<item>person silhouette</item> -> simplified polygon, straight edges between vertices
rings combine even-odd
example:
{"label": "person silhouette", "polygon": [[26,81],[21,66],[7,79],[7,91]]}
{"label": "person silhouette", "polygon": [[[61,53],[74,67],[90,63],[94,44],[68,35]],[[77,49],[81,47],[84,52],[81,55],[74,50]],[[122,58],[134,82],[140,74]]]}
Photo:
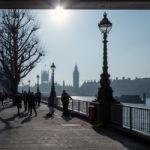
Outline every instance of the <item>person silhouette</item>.
{"label": "person silhouette", "polygon": [[36,105],[36,100],[35,96],[33,92],[31,92],[30,95],[29,103],[30,107],[30,114],[28,115],[32,116],[32,108],[34,110],[35,116],[37,116]]}
{"label": "person silhouette", "polygon": [[17,107],[18,113],[17,113],[19,117],[20,115],[20,108],[22,108],[22,97],[20,93],[17,93],[15,96],[15,102]]}
{"label": "person silhouette", "polygon": [[63,107],[63,112],[62,116],[69,117],[70,115],[70,113],[68,107],[69,103],[69,99],[72,99],[70,95],[64,90],[63,91],[61,97],[61,99]]}

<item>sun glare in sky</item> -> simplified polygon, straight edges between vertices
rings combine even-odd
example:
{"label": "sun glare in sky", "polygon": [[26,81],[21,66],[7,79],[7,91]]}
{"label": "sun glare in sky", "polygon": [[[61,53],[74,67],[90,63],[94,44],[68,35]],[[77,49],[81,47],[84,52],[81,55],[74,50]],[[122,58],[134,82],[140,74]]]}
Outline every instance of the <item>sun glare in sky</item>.
{"label": "sun glare in sky", "polygon": [[68,17],[68,15],[69,15],[67,10],[63,9],[63,7],[59,6],[57,6],[56,9],[52,10],[50,10],[50,17],[52,21],[60,24],[65,23]]}
{"label": "sun glare in sky", "polygon": [[[49,76],[51,79],[51,71],[50,67],[53,61],[56,66],[55,75],[55,81],[61,85],[64,80],[66,85],[73,85],[73,77],[72,77],[75,64],[77,64],[80,75],[80,86],[85,81],[89,81],[94,80],[99,81],[102,70],[103,56],[103,37],[100,32],[98,28],[98,24],[103,17],[104,10],[76,10],[64,9],[59,6],[56,10],[33,10],[33,12],[39,21],[41,27],[38,34],[41,45],[45,51],[46,56],[42,60],[35,68],[23,81],[27,86],[29,78],[33,86],[37,81],[36,76],[38,73],[41,77],[41,70],[49,70]],[[117,76],[120,80],[123,77],[135,79],[135,77],[139,78],[150,77],[150,46],[149,41],[150,29],[149,31],[150,23],[150,19],[146,19],[150,17],[150,10],[107,10],[107,15],[108,19],[112,22],[113,26],[112,30],[108,36],[108,61],[109,71],[111,75],[111,79],[115,79]],[[46,68],[42,67],[46,64]]]}

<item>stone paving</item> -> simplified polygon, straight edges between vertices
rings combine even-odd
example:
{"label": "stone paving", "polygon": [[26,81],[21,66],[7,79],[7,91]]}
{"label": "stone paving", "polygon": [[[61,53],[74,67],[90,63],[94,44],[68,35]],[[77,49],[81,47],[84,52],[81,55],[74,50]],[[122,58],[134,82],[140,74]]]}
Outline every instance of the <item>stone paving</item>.
{"label": "stone paving", "polygon": [[27,114],[23,113],[23,108],[21,118],[16,115],[17,111],[16,107],[12,107],[8,103],[4,108],[0,105],[0,150],[125,150],[129,149],[138,150],[145,150],[150,149],[150,146],[140,143],[132,138],[126,137],[109,129],[101,128],[97,131],[93,129],[91,124],[81,119],[75,117],[71,118],[63,118],[61,115],[62,111],[56,110],[53,118],[46,118],[45,115],[48,111],[47,105],[42,104],[38,110],[37,109],[38,113],[37,117],[35,116],[29,117]]}

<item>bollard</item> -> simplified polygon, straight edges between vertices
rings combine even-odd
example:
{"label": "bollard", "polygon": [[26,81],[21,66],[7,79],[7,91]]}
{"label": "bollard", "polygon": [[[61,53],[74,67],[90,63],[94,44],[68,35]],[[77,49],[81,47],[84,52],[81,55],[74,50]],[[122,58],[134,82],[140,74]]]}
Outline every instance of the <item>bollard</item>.
{"label": "bollard", "polygon": [[89,108],[89,120],[92,124],[95,120],[96,122],[96,107],[94,105],[90,105]]}

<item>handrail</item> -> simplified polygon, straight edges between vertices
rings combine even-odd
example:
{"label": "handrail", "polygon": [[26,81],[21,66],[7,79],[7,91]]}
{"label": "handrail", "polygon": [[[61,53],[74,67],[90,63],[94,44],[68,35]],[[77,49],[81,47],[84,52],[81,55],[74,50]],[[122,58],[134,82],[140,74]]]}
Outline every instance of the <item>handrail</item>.
{"label": "handrail", "polygon": [[[133,106],[123,105],[119,105],[113,104],[111,108],[112,123],[114,123],[120,125],[124,128],[126,128],[130,130],[130,131],[134,131],[149,135],[150,135],[150,110],[149,108],[145,108]],[[116,118],[117,116],[114,115],[118,114],[119,118],[123,118],[118,121]],[[118,110],[120,110],[121,113],[118,113]],[[117,106],[119,109],[116,109]]]}
{"label": "handrail", "polygon": [[[80,100],[74,99],[72,100],[70,100],[69,103],[69,110],[72,110],[70,111],[86,116],[87,118],[89,114],[88,107],[89,109],[89,104],[90,102]],[[63,108],[62,107],[61,97],[59,96],[58,95],[57,100],[56,104],[57,102],[57,107]],[[42,101],[44,98],[44,102],[47,103],[48,101],[48,97],[42,97]]]}
{"label": "handrail", "polygon": [[[121,104],[112,104],[111,107],[111,123],[116,124],[123,127],[124,128],[126,128],[132,131],[142,132],[142,133],[150,135],[150,108],[146,108],[140,107],[132,106]],[[70,100],[69,105],[69,109],[73,112],[75,112],[81,115],[83,115],[87,117],[89,117],[89,110],[90,102],[80,100],[74,99],[76,100],[72,99],[74,100]],[[57,107],[63,108],[62,107],[61,97],[57,97]],[[43,97],[42,100],[43,98],[45,102],[48,102],[48,97]]]}

